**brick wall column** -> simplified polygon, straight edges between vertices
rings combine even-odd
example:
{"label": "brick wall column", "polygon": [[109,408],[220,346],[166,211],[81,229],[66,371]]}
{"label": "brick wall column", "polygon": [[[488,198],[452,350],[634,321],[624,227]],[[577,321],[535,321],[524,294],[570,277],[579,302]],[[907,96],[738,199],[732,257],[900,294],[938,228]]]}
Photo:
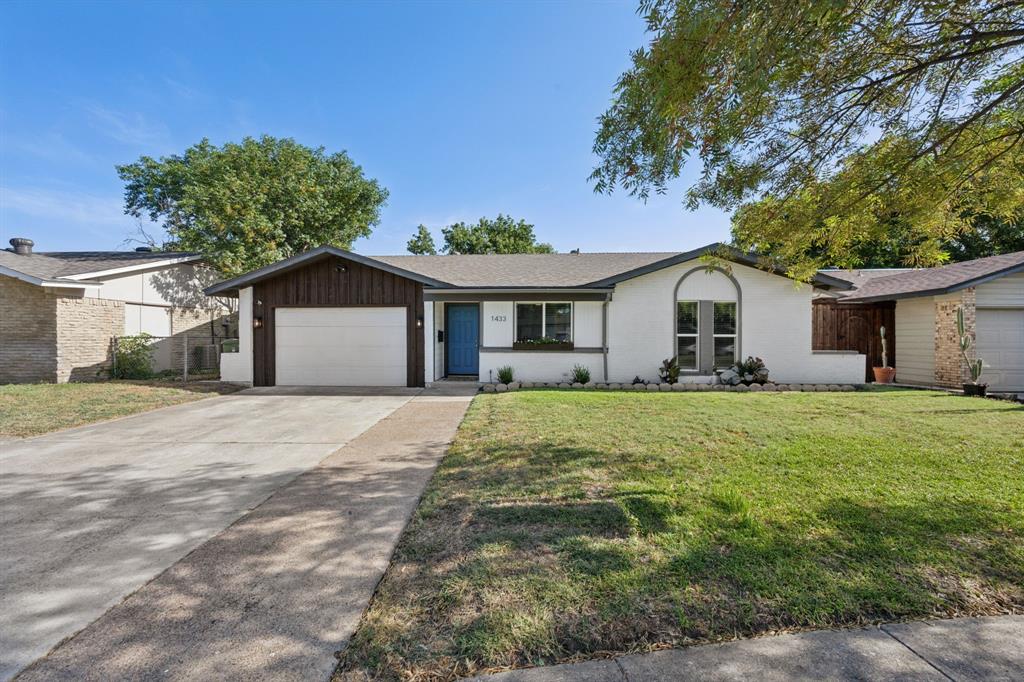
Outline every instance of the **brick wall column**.
{"label": "brick wall column", "polygon": [[60,383],[71,381],[86,381],[108,378],[112,363],[112,337],[123,335],[125,320],[125,305],[122,301],[94,298],[61,296],[56,299],[57,343],[57,362],[56,381]]}
{"label": "brick wall column", "polygon": [[[972,287],[947,297],[937,298],[935,305],[935,377],[937,385],[953,388],[960,388],[969,378],[969,371],[960,351],[956,317],[957,310],[962,307],[964,311],[964,321],[967,334],[974,340],[976,321],[976,290]],[[972,359],[976,356],[973,344],[967,355]]]}
{"label": "brick wall column", "polygon": [[0,383],[57,382],[57,351],[56,296],[40,287],[0,274]]}

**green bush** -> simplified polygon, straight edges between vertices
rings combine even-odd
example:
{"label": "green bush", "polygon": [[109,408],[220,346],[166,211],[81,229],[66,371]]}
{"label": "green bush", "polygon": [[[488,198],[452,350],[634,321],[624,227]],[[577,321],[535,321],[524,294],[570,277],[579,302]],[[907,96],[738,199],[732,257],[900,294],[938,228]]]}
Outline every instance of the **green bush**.
{"label": "green bush", "polygon": [[512,367],[508,365],[497,368],[497,376],[500,383],[507,384],[514,382],[514,371]]}
{"label": "green bush", "polygon": [[585,366],[577,364],[572,369],[571,375],[572,373],[573,382],[576,383],[586,384],[590,382],[591,378],[590,370]]}
{"label": "green bush", "polygon": [[152,342],[155,337],[145,332],[138,335],[118,337],[115,350],[114,367],[112,372],[113,378],[126,379],[145,379],[153,377],[153,355]]}

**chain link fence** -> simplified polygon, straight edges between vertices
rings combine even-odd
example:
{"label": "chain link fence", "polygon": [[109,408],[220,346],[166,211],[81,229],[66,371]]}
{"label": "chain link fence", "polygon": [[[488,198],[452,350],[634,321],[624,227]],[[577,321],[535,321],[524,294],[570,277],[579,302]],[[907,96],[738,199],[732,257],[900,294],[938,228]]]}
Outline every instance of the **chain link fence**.
{"label": "chain link fence", "polygon": [[238,339],[229,337],[183,333],[172,336],[154,336],[146,334],[113,338],[113,356],[112,375],[116,378],[162,378],[189,381],[220,379],[220,359],[223,352],[238,352]]}

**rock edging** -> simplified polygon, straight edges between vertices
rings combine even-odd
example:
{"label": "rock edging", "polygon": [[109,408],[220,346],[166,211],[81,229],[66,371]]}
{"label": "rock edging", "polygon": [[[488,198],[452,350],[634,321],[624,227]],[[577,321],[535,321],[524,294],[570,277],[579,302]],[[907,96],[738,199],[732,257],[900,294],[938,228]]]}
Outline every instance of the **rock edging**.
{"label": "rock edging", "polygon": [[862,385],[846,384],[778,384],[774,383],[743,385],[696,383],[652,383],[644,384],[592,382],[586,384],[562,382],[513,382],[508,384],[492,383],[482,385],[480,391],[490,393],[501,393],[535,388],[570,390],[675,392],[852,392],[860,389]]}

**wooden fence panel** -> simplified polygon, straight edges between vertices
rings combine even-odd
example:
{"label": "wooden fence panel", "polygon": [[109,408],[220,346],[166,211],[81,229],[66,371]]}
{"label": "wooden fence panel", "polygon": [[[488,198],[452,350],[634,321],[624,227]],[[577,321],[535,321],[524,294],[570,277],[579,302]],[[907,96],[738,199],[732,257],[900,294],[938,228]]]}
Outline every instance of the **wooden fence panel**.
{"label": "wooden fence panel", "polygon": [[833,299],[817,299],[812,306],[812,350],[853,350],[866,355],[865,377],[867,381],[872,381],[872,366],[882,366],[882,353],[879,328],[885,325],[888,350],[888,362],[890,366],[896,366],[895,321],[895,303],[890,301],[866,304],[842,304]]}

